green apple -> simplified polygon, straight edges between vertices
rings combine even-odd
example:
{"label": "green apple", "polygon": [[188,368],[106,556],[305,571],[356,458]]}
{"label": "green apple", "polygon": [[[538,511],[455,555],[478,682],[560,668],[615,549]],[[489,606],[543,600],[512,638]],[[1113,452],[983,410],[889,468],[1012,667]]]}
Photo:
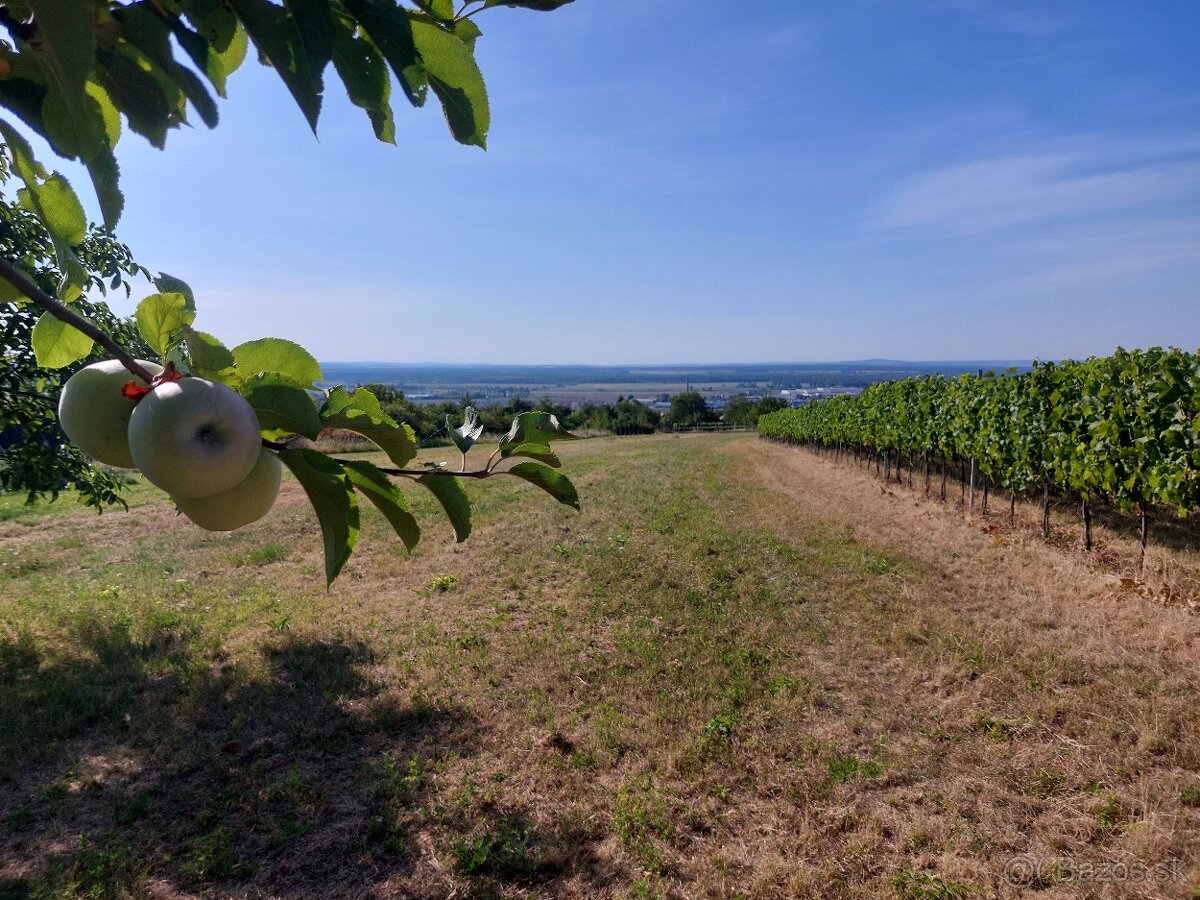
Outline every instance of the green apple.
{"label": "green apple", "polygon": [[[87,366],[70,377],[62,388],[58,409],[59,421],[64,432],[74,444],[101,463],[122,468],[133,468],[127,434],[129,422],[137,402],[124,396],[122,389],[131,380],[144,387],[147,383],[128,372],[119,360],[108,360]],[[164,368],[152,362],[138,360],[139,364],[153,375],[160,375]]]}
{"label": "green apple", "polygon": [[260,519],[271,509],[280,489],[282,474],[282,465],[274,452],[261,448],[257,461],[247,477],[230,489],[212,496],[196,498],[172,497],[178,509],[198,526],[211,531],[231,531]]}
{"label": "green apple", "polygon": [[260,426],[254,410],[242,396],[223,384],[196,377],[187,377],[159,384],[138,403],[129,421],[128,438],[132,459],[148,480],[175,498],[207,497],[227,491],[245,479],[258,461],[261,444]]}

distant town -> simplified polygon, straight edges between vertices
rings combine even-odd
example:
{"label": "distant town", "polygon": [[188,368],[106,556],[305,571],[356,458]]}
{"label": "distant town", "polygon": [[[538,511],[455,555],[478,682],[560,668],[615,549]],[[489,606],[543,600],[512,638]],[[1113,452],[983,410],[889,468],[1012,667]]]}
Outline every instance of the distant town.
{"label": "distant town", "polygon": [[518,398],[531,402],[548,400],[559,406],[577,408],[585,404],[605,405],[627,397],[663,414],[670,409],[672,396],[687,392],[699,393],[710,409],[719,413],[733,397],[757,400],[778,397],[793,407],[836,394],[857,393],[871,383],[928,374],[956,376],[967,372],[1021,370],[1029,368],[1029,360],[918,362],[887,360],[867,360],[834,363],[682,365],[676,366],[583,366],[561,365],[531,366],[412,364],[361,362],[323,362],[324,386],[374,384],[396,388],[412,403],[428,405],[467,401],[480,408],[503,406]]}

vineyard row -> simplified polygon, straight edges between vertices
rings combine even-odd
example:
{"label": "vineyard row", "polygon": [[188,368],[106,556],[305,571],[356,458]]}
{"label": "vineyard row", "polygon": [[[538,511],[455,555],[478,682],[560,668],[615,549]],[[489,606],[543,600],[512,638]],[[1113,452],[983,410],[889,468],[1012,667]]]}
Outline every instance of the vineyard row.
{"label": "vineyard row", "polygon": [[1174,349],[1152,348],[1079,361],[1036,362],[1030,371],[952,377],[930,376],[873,384],[857,396],[841,396],[762,416],[758,427],[761,436],[874,460],[889,475],[906,456],[910,468],[923,465],[928,493],[931,463],[942,470],[942,499],[948,467],[976,467],[983,483],[1004,489],[1013,497],[1041,495],[1044,530],[1048,537],[1051,493],[1078,497],[1083,515],[1085,547],[1091,548],[1091,504],[1101,500],[1135,512],[1140,518],[1143,557],[1150,509],[1164,504],[1186,517],[1200,502],[1200,354]]}

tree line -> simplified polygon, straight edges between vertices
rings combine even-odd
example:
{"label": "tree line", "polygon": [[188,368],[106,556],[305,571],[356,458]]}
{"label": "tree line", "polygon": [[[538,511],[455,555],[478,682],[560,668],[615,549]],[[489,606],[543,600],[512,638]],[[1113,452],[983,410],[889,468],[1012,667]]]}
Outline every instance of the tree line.
{"label": "tree line", "polygon": [[[670,409],[664,414],[635,398],[622,396],[610,404],[584,403],[573,407],[544,398],[536,402],[523,398],[513,398],[503,405],[478,408],[477,413],[486,431],[497,434],[507,431],[514,417],[521,413],[536,410],[553,414],[567,429],[602,431],[623,435],[648,434],[667,428],[686,428],[718,423],[754,427],[761,416],[786,407],[786,401],[773,397],[753,399],[742,396],[730,398],[722,414],[710,408],[704,396],[695,390],[676,394],[670,398]],[[446,421],[448,415],[453,421],[461,417],[464,407],[476,405],[469,393],[459,400],[424,405],[414,401],[395,386],[373,383],[363,385],[379,399],[381,407],[389,416],[412,427],[419,440],[426,445],[448,441]]]}

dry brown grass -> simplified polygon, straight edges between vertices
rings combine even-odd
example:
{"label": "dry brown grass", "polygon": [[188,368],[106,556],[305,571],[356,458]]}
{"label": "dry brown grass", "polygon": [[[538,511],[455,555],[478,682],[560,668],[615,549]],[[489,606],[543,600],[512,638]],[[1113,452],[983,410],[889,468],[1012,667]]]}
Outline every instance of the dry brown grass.
{"label": "dry brown grass", "polygon": [[[878,731],[908,733],[909,774],[897,794],[902,803],[891,810],[870,809],[883,830],[918,833],[929,850],[916,856],[916,867],[944,868],[1003,896],[1006,888],[997,864],[1018,853],[1040,860],[1153,865],[1181,860],[1178,876],[1163,884],[1123,881],[1072,882],[1039,890],[1038,896],[1189,896],[1198,878],[1193,846],[1200,817],[1182,801],[1200,766],[1200,721],[1196,709],[1200,627],[1186,602],[1163,606],[1152,579],[1168,573],[1195,592],[1196,548],[1157,549],[1144,590],[1129,590],[1137,546],[1127,537],[1099,528],[1100,554],[1087,556],[1071,541],[1047,547],[1040,539],[1033,509],[1010,530],[1006,513],[966,520],[956,508],[924,500],[901,486],[886,485],[858,470],[777,445],[758,447],[757,475],[796,500],[799,514],[817,518],[914,562],[916,571],[901,578],[902,603],[879,623],[871,640],[897,656],[876,662],[885,672],[872,673],[852,651],[860,704],[882,701],[891,709]],[[918,724],[916,741],[904,724],[911,715]]]}
{"label": "dry brown grass", "polygon": [[[960,897],[1189,897],[1200,880],[1200,715],[1197,711],[1198,619],[1185,606],[1121,587],[1129,539],[1105,532],[1099,562],[990,521],[970,520],[846,467],[740,435],[608,439],[568,446],[564,457],[586,503],[582,515],[554,507],[517,482],[475,485],[476,531],[467,546],[447,544],[449,527],[432,520],[422,548],[405,560],[372,513],[360,549],[330,594],[322,590],[316,525],[293,483],[269,519],[228,537],[203,536],[147,493],[131,515],[63,516],[0,522],[0,752],[0,896],[421,897]],[[1068,879],[1053,860],[1174,866],[1163,883]],[[1194,547],[1156,551],[1157,570],[1192,591]],[[1018,855],[1043,863],[1042,884],[1010,884],[1005,868]]]}

